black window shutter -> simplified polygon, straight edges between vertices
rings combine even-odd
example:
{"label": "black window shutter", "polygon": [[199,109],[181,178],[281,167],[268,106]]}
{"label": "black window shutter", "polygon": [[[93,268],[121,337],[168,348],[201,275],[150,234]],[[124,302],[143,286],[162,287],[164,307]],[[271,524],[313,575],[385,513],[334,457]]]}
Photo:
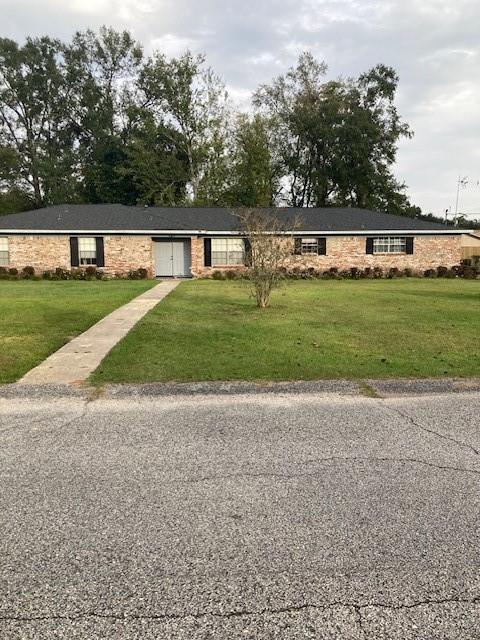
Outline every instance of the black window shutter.
{"label": "black window shutter", "polygon": [[245,254],[245,261],[246,265],[250,265],[251,263],[252,250],[251,249],[251,243],[249,239],[248,238],[244,238]]}
{"label": "black window shutter", "polygon": [[212,266],[211,247],[211,239],[209,238],[205,238],[204,241],[204,266]]}
{"label": "black window shutter", "polygon": [[294,255],[301,255],[302,251],[302,239],[300,238],[295,238],[294,243]]}
{"label": "black window shutter", "polygon": [[104,267],[105,265],[104,252],[104,241],[103,237],[96,237],[96,266],[99,267]]}
{"label": "black window shutter", "polygon": [[321,237],[317,239],[318,243],[317,248],[317,254],[320,255],[326,255],[326,239],[325,237]]}
{"label": "black window shutter", "polygon": [[407,237],[406,240],[406,254],[413,254],[414,252],[414,238],[412,237]]}
{"label": "black window shutter", "polygon": [[78,242],[78,238],[74,237],[70,237],[70,244],[71,262],[71,266],[74,267],[78,267],[79,265],[79,257]]}
{"label": "black window shutter", "polygon": [[373,254],[373,238],[370,237],[366,239],[366,254]]}

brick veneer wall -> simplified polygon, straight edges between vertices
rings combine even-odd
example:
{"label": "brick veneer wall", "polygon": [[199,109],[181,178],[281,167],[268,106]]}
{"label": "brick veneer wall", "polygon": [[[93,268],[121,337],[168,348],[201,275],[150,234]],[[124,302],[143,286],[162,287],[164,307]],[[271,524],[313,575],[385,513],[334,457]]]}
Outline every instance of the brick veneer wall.
{"label": "brick veneer wall", "polygon": [[147,269],[149,277],[155,277],[155,271],[154,256],[155,244],[150,236],[105,236],[104,241],[105,265],[103,270],[108,273],[119,273],[124,274],[131,270],[142,268]]}
{"label": "brick veneer wall", "polygon": [[192,275],[199,277],[200,276],[205,275],[212,271],[212,269],[204,266],[204,238],[200,237],[191,237],[191,269]]}
{"label": "brick veneer wall", "polygon": [[[442,265],[449,267],[459,264],[461,259],[461,235],[452,236],[439,235],[435,236],[418,236],[414,238],[414,254],[366,254],[366,236],[328,236],[326,244],[328,254],[323,256],[311,255],[300,256],[293,254],[293,240],[286,241],[291,245],[292,255],[286,260],[286,267],[296,267],[313,268],[322,271],[335,267],[342,271],[353,267],[362,268],[378,266],[385,270],[391,267],[396,267],[403,269],[407,267],[419,272]],[[194,239],[202,243],[195,254],[195,260],[192,259],[192,270],[196,276],[208,275],[216,270],[229,270],[243,267],[205,267],[203,259],[203,239]]]}
{"label": "brick veneer wall", "polygon": [[313,267],[324,270],[334,267],[343,270],[353,267],[362,268],[378,266],[384,269],[395,267],[402,269],[409,267],[415,271],[421,271],[442,265],[449,267],[459,264],[461,257],[461,236],[418,236],[414,238],[414,254],[366,254],[366,238],[358,236],[333,236],[327,237],[326,249],[327,255],[323,256],[300,256],[292,255],[287,262],[288,266],[298,266]]}
{"label": "brick veneer wall", "polygon": [[[20,270],[25,266],[33,266],[38,273],[56,268],[71,269],[70,245],[69,236],[26,236],[17,235],[8,237],[10,266]],[[146,268],[150,277],[155,276],[154,265],[154,244],[150,236],[104,236],[105,272],[126,274],[131,269]]]}
{"label": "brick veneer wall", "polygon": [[[377,265],[385,269],[392,267],[404,268],[409,267],[416,271],[420,271],[441,265],[449,267],[458,264],[461,259],[461,250],[462,239],[461,235],[451,236],[416,236],[414,242],[414,251],[413,255],[399,254],[366,254],[366,237],[354,236],[327,236],[327,256],[300,256],[292,255],[287,261],[287,266],[296,266],[313,267],[319,270],[326,270],[333,266],[342,269],[372,267]],[[10,266],[20,269],[27,265],[33,266],[37,272],[58,268],[71,269],[69,236],[26,236],[16,235],[9,237]],[[150,236],[104,236],[105,266],[104,270],[109,273],[125,273],[132,269],[146,268],[150,277],[154,277],[155,273],[154,255],[155,245]],[[194,276],[207,275],[220,267],[204,267],[204,241],[202,237],[191,237],[191,271]]]}
{"label": "brick veneer wall", "polygon": [[10,267],[14,267],[20,270],[26,266],[31,266],[35,268],[35,271],[40,273],[46,270],[52,270],[56,268],[70,269],[70,251],[69,238],[65,236],[49,236],[9,236],[9,253]]}

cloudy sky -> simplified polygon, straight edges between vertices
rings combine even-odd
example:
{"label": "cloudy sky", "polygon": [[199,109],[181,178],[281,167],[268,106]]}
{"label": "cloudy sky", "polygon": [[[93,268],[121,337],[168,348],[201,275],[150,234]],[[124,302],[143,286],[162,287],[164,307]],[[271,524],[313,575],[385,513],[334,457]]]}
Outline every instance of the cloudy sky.
{"label": "cloudy sky", "polygon": [[259,83],[268,81],[294,63],[299,52],[308,49],[329,64],[329,76],[356,75],[379,62],[392,65],[400,74],[399,111],[415,131],[415,137],[400,146],[396,174],[407,183],[412,201],[426,212],[443,213],[447,207],[455,208],[456,186],[459,175],[469,177],[469,183],[460,193],[460,212],[480,214],[480,107],[480,0],[0,0],[1,36],[22,40],[28,35],[50,35],[67,39],[78,29],[96,28],[104,24],[129,29],[144,46],[148,54],[156,47],[173,56],[188,47],[195,52],[205,52],[211,65],[224,79],[234,100],[246,105],[251,92]]}

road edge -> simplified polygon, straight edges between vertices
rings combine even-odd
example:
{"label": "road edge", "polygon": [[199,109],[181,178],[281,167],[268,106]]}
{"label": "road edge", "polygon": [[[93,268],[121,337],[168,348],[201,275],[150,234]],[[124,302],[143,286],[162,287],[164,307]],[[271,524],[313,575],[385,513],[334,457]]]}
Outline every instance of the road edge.
{"label": "road edge", "polygon": [[49,384],[27,385],[17,383],[0,385],[0,398],[2,399],[79,398],[94,400],[100,397],[109,399],[135,397],[198,396],[219,395],[283,395],[287,394],[332,395],[353,397],[358,396],[373,398],[383,398],[413,396],[425,396],[461,393],[480,393],[480,378],[434,378],[432,379],[384,379],[346,380],[282,381],[222,381],[154,383],[142,384],[107,384],[101,387],[93,387],[85,384],[67,385]]}

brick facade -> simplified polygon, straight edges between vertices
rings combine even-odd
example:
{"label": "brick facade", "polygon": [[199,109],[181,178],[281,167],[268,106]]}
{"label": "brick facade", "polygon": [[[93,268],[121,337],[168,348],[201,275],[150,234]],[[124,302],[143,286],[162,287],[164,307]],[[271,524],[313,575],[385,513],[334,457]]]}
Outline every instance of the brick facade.
{"label": "brick facade", "polygon": [[211,271],[211,268],[204,266],[204,239],[201,237],[191,237],[191,270],[192,274],[196,277],[200,277],[206,274]]}
{"label": "brick facade", "polygon": [[70,250],[69,237],[65,236],[26,236],[16,235],[8,237],[10,266],[20,270],[26,266],[33,266],[36,272],[41,272],[58,268],[67,269],[71,269],[70,258]]}
{"label": "brick facade", "polygon": [[[70,243],[69,236],[30,236],[15,235],[8,236],[9,244],[9,266],[20,270],[25,266],[32,266],[37,273],[58,268],[71,269]],[[104,236],[104,246],[105,266],[102,271],[113,274],[125,274],[129,271],[140,268],[146,268],[150,277],[154,277],[155,273],[154,262],[154,244],[150,236]]]}
{"label": "brick facade", "polygon": [[[314,268],[319,271],[325,271],[333,267],[344,270],[356,267],[361,269],[378,266],[385,270],[394,267],[401,269],[410,268],[416,272],[421,272],[427,269],[442,266],[451,267],[459,264],[462,256],[462,235],[436,235],[414,237],[414,254],[366,254],[366,236],[328,236],[326,242],[326,255],[293,255],[293,240],[286,240],[291,244],[292,255],[286,262],[285,266],[289,267]],[[197,276],[206,276],[217,270],[222,270],[222,267],[205,267],[203,257],[203,239],[194,239],[202,242],[194,257],[192,249],[192,273]],[[235,269],[240,269],[244,267],[228,267],[228,270]]]}
{"label": "brick facade", "polygon": [[[421,271],[441,265],[450,267],[460,263],[462,252],[462,235],[422,235],[414,238],[414,254],[366,254],[366,240],[364,236],[327,236],[327,255],[291,256],[287,262],[288,266],[296,266],[313,267],[320,271],[335,267],[341,270],[353,267],[361,268],[379,266],[385,269],[396,267],[403,269],[408,267],[416,271]],[[25,266],[33,266],[37,273],[58,268],[71,269],[69,236],[53,235],[36,236],[26,235],[9,235],[9,243],[10,267],[21,269]],[[105,271],[109,273],[119,273],[124,274],[133,269],[146,268],[150,277],[155,276],[155,244],[150,236],[117,235],[104,237]],[[193,277],[207,275],[219,267],[204,267],[204,241],[202,237],[191,237],[191,270]]]}
{"label": "brick facade", "polygon": [[361,236],[333,236],[327,237],[326,246],[326,256],[302,256],[292,255],[287,262],[288,266],[296,266],[313,267],[319,270],[327,270],[332,267],[336,267],[340,270],[346,270],[352,267],[363,268],[378,266],[385,270],[395,266],[401,269],[410,268],[414,271],[422,271],[440,266],[451,267],[460,263],[461,257],[461,235],[453,236],[439,235],[435,236],[418,236],[414,238],[414,254],[395,253],[387,254],[366,254],[366,238]]}
{"label": "brick facade", "polygon": [[117,273],[124,274],[131,270],[135,270],[141,268],[147,269],[150,278],[155,276],[154,252],[155,245],[150,236],[105,236],[104,241],[105,265],[103,270],[108,273]]}

